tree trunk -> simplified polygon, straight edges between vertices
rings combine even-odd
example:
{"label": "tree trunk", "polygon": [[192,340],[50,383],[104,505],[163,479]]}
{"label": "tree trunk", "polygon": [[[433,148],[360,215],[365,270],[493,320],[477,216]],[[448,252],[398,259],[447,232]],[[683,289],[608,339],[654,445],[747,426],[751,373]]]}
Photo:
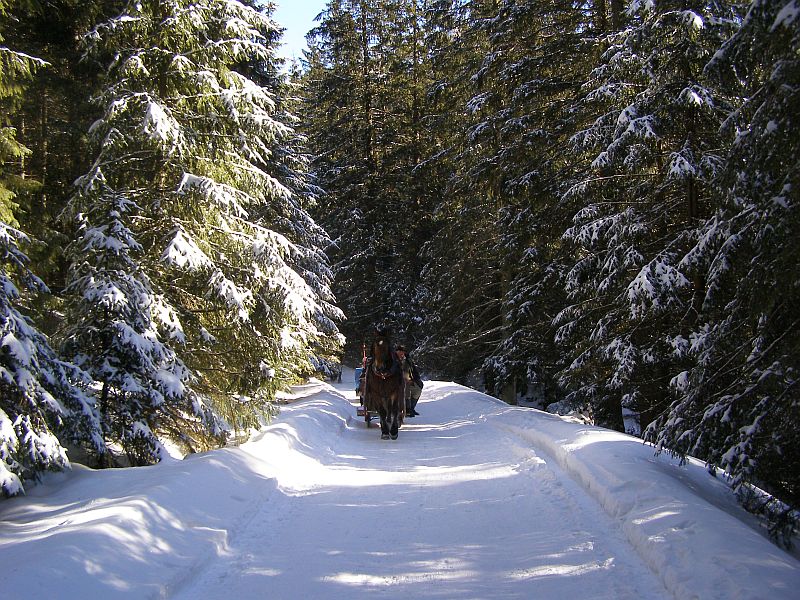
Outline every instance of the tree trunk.
{"label": "tree trunk", "polygon": [[624,432],[624,423],[622,413],[622,403],[618,396],[606,397],[602,402],[597,405],[594,417],[595,423],[602,427],[619,431]]}
{"label": "tree trunk", "polygon": [[43,90],[41,97],[41,104],[39,129],[40,145],[39,154],[40,164],[39,181],[42,186],[41,193],[38,195],[40,204],[38,214],[44,219],[47,215],[47,197],[49,146],[48,145],[48,134],[47,136],[49,115],[48,108],[48,99],[46,90]]}
{"label": "tree trunk", "polygon": [[594,7],[596,30],[599,33],[607,32],[608,23],[607,14],[607,5],[606,0],[595,0]]}
{"label": "tree trunk", "polygon": [[611,26],[613,31],[619,31],[622,29],[624,21],[624,0],[611,0]]}
{"label": "tree trunk", "polygon": [[362,1],[360,4],[360,23],[361,29],[360,36],[362,56],[362,83],[363,87],[362,96],[362,107],[366,128],[364,132],[364,157],[374,170],[377,165],[374,153],[374,126],[372,106],[373,101],[372,94],[372,87],[370,79],[370,58],[368,22],[366,12],[368,3]]}

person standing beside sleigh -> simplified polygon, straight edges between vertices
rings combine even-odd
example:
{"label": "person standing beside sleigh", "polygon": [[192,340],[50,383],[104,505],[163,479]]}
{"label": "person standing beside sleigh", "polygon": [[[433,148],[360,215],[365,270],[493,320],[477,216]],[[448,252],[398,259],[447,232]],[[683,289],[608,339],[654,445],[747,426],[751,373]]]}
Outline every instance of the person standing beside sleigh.
{"label": "person standing beside sleigh", "polygon": [[410,418],[419,415],[415,408],[420,397],[423,386],[424,385],[422,381],[417,368],[403,345],[398,345],[395,351],[396,357],[400,364],[405,384],[405,407],[406,417]]}

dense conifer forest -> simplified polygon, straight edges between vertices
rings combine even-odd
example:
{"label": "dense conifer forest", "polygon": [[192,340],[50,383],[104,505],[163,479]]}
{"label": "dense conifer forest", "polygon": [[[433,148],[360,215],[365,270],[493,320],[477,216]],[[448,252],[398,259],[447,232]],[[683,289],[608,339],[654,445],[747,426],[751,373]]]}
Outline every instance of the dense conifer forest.
{"label": "dense conifer forest", "polygon": [[374,326],[388,325],[430,375],[465,382],[511,403],[526,402],[555,412],[577,411],[596,424],[640,435],[658,450],[698,458],[729,473],[750,508],[770,515],[775,533],[791,528],[800,497],[800,394],[798,388],[800,127],[800,9],[795,0],[573,0],[330,0],[308,36],[309,50],[300,64],[286,65],[276,56],[282,28],[271,19],[275,3],[255,0],[0,0],[0,278],[0,485],[11,496],[42,471],[67,466],[66,446],[84,449],[94,467],[157,462],[170,443],[187,453],[219,445],[269,415],[277,390],[342,362],[354,363]]}

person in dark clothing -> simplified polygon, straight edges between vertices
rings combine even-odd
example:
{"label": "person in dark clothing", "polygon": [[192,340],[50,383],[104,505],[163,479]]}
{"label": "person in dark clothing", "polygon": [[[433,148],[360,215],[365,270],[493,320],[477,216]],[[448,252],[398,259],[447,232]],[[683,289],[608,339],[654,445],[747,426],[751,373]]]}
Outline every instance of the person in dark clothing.
{"label": "person in dark clothing", "polygon": [[403,345],[398,345],[395,350],[395,354],[403,372],[403,377],[405,384],[405,405],[406,417],[410,418],[420,414],[415,409],[424,385],[419,374],[417,367]]}

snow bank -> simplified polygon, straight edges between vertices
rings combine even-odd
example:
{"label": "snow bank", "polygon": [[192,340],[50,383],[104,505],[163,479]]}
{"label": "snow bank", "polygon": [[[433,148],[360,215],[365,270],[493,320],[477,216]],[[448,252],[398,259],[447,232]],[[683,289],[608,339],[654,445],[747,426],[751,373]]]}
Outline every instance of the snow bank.
{"label": "snow bank", "polygon": [[693,460],[682,467],[677,460],[665,455],[656,456],[652,447],[631,436],[600,428],[567,422],[560,417],[532,409],[500,408],[498,412],[506,428],[523,438],[551,457],[590,493],[618,523],[635,549],[676,598],[764,599],[795,598],[800,587],[800,563],[766,538],[757,521],[737,504],[729,486],[709,474],[701,462]]}
{"label": "snow bank", "polygon": [[324,440],[326,436],[335,436],[351,412],[346,401],[323,390],[318,383],[294,391],[294,399],[317,391],[313,398],[305,401],[298,415],[289,408],[281,422],[268,426],[239,448],[227,448],[189,456],[181,461],[167,461],[156,466],[96,471],[76,464],[71,472],[46,475],[44,484],[30,487],[28,495],[0,502],[0,596],[4,600],[118,598],[163,598],[172,596],[228,550],[237,535],[241,535],[264,506],[276,501],[276,515],[283,509],[275,476],[276,468],[285,458],[293,463],[282,468],[304,468],[299,458],[310,448],[307,440]]}

